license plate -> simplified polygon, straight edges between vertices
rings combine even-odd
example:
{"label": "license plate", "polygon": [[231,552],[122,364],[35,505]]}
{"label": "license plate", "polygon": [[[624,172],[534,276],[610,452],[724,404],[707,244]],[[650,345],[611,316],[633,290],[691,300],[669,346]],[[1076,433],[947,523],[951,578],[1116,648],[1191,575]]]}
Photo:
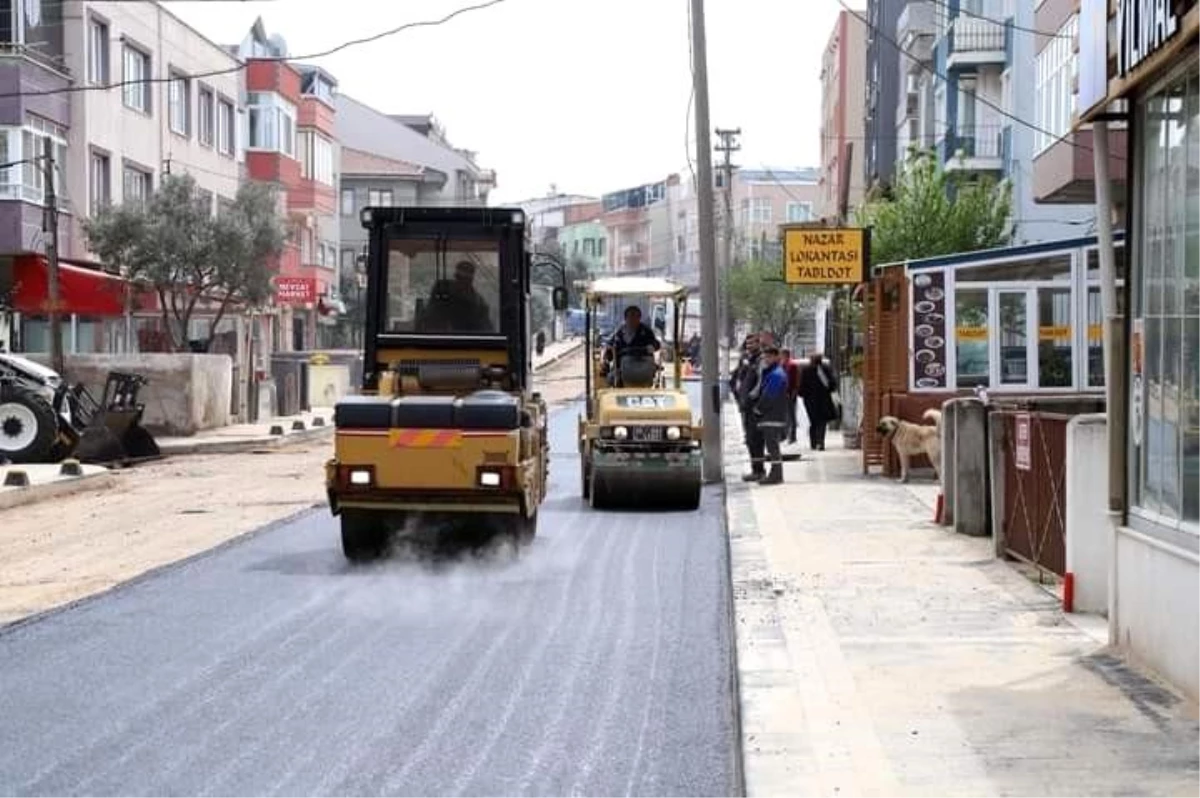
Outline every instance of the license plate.
{"label": "license plate", "polygon": [[630,428],[632,440],[640,442],[661,442],[664,438],[664,430],[660,427],[641,427],[635,426]]}

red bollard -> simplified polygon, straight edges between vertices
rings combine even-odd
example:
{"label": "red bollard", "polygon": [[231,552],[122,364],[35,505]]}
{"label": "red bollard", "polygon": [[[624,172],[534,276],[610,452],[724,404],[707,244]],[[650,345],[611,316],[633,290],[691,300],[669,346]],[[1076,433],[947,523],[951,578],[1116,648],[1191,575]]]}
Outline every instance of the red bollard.
{"label": "red bollard", "polygon": [[938,524],[942,523],[944,507],[944,498],[943,494],[939,492],[936,502],[934,518],[934,522]]}
{"label": "red bollard", "polygon": [[1072,572],[1065,572],[1063,579],[1063,611],[1066,613],[1073,613],[1074,601],[1074,586],[1075,588],[1074,575]]}

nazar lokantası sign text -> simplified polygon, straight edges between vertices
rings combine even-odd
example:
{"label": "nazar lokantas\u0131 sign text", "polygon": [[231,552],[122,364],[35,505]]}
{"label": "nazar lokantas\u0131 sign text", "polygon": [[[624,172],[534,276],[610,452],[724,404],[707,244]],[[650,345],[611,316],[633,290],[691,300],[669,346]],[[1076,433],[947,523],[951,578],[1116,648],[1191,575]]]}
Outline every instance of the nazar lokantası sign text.
{"label": "nazar lokantas\u0131 sign text", "polygon": [[819,285],[855,285],[864,281],[864,266],[867,255],[868,231],[862,228],[801,228],[784,230],[784,280],[790,284]]}

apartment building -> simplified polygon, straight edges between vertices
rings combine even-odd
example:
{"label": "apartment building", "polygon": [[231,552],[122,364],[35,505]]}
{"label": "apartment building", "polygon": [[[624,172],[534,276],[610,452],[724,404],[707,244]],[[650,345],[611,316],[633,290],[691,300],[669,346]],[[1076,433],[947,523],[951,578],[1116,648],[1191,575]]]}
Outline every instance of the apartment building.
{"label": "apartment building", "polygon": [[591,275],[602,275],[608,272],[607,231],[601,220],[603,207],[599,200],[570,205],[564,209],[564,218],[562,227],[557,231],[557,240],[559,251],[566,257],[582,260]]}
{"label": "apartment building", "polygon": [[[1094,212],[1088,203],[1070,203],[1047,206],[1036,201],[1034,157],[1057,139],[1041,131],[1053,130],[1062,100],[1042,102],[1071,79],[1065,73],[1052,80],[1039,81],[1036,54],[1044,48],[1042,40],[1061,41],[1036,33],[1035,0],[921,0],[908,3],[898,21],[897,34],[901,47],[898,70],[903,77],[902,94],[897,106],[897,129],[902,146],[897,157],[902,158],[910,145],[933,148],[945,169],[1009,180],[1013,189],[1014,243],[1021,244],[1070,238],[1087,232]],[[1046,57],[1059,56],[1061,47],[1046,52]],[[1037,86],[1035,91],[1019,89]]]}
{"label": "apartment building", "polygon": [[821,163],[819,217],[836,218],[844,201],[848,210],[857,206],[863,197],[864,171],[861,167],[865,128],[864,111],[866,100],[866,12],[842,10],[839,14],[822,55],[821,81],[822,101],[820,138]]}
{"label": "apartment building", "polygon": [[486,205],[489,193],[496,184],[495,172],[478,166],[474,152],[452,147],[442,125],[430,115],[405,115],[384,113],[340,92],[335,98],[337,135],[343,155],[339,200],[341,261],[343,269],[363,251],[367,243],[367,235],[359,220],[359,210],[370,206]]}
{"label": "apartment building", "polygon": [[[816,169],[763,168],[754,170],[742,169],[735,172],[732,183],[732,204],[734,212],[734,261],[755,260],[761,258],[779,257],[779,226],[783,224],[813,221],[819,218],[818,213],[824,195],[820,171]],[[718,197],[718,208],[723,206]]]}
{"label": "apartment building", "polygon": [[690,273],[686,260],[689,248],[686,236],[689,203],[679,175],[673,174],[661,181],[607,193],[601,199],[603,213],[602,222],[606,231],[609,273],[673,276],[685,280]]}
{"label": "apartment building", "polygon": [[324,344],[336,319],[338,286],[337,267],[340,231],[337,216],[336,80],[317,67],[293,65],[280,59],[287,57],[286,42],[278,35],[269,36],[259,18],[236,50],[245,64],[246,118],[245,133],[246,165],[248,178],[274,184],[280,190],[280,204],[290,235],[279,260],[277,281],[286,281],[289,291],[278,296],[279,323],[272,328],[272,349],[285,351],[311,349]]}
{"label": "apartment building", "polygon": [[[1036,106],[1036,121],[1040,130],[1034,132],[1032,172],[1034,202],[1050,204],[1089,204],[1095,197],[1095,175],[1090,125],[1073,125],[1079,114],[1077,77],[1079,73],[1079,0],[1035,0],[1034,23],[1037,29],[1054,35],[1037,37],[1035,42]],[[1109,122],[1109,174],[1112,199],[1118,209],[1125,207],[1129,176],[1125,156],[1128,144],[1126,127],[1122,121]]]}
{"label": "apartment building", "polygon": [[887,185],[892,181],[898,150],[895,132],[894,111],[900,94],[901,76],[894,67],[898,58],[897,41],[898,18],[906,6],[906,0],[868,0],[866,14],[868,23],[866,31],[866,77],[864,130],[865,134],[862,150],[862,162],[864,185],[868,188]]}

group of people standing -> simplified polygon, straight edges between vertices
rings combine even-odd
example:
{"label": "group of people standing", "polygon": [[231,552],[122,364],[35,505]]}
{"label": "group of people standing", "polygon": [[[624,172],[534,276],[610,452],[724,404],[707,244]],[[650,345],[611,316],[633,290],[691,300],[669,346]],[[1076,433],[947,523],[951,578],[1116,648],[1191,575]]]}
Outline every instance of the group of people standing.
{"label": "group of people standing", "polygon": [[778,348],[769,333],[747,335],[742,346],[742,355],[729,380],[729,386],[741,413],[746,446],[751,458],[751,471],[743,476],[744,481],[768,485],[783,482],[781,445],[784,441],[796,443],[798,424],[797,401],[803,401],[809,424],[809,444],[814,451],[824,451],[826,427],[839,416],[836,375],[820,354],[812,354],[805,365],[793,359],[790,350]]}

